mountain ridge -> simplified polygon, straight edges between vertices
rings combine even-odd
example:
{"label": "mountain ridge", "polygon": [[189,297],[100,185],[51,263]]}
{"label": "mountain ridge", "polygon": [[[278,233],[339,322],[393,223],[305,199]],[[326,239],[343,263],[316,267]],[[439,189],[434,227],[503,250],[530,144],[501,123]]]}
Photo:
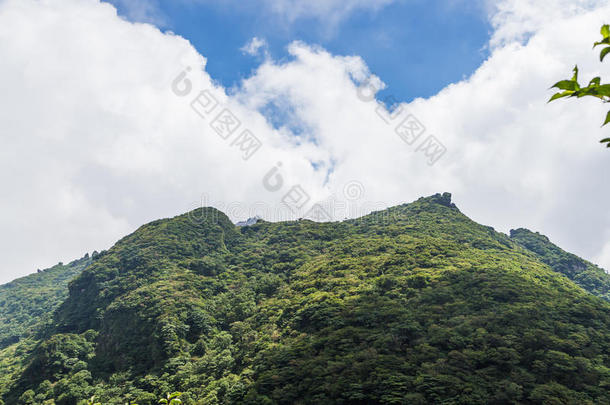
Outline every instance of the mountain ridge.
{"label": "mountain ridge", "polygon": [[[215,208],[201,208],[176,217],[147,223],[100,255],[69,285],[69,295],[54,313],[53,323],[42,339],[27,341],[0,352],[0,363],[10,363],[10,381],[0,384],[0,392],[8,403],[42,403],[73,404],[92,395],[115,404],[130,396],[141,404],[152,403],[157,394],[180,389],[185,403],[442,403],[603,403],[610,400],[607,389],[610,385],[610,304],[588,292],[546,262],[551,259],[534,251],[524,230],[511,237],[468,219],[453,203],[447,192],[343,222],[319,223],[308,220],[273,223],[263,221],[239,228]],[[7,358],[18,351],[17,364]]]}

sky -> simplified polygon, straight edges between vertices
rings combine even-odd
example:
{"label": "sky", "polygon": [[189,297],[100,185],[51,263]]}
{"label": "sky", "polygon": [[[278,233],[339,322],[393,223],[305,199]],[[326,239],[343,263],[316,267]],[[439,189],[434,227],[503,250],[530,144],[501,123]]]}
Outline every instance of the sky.
{"label": "sky", "polygon": [[265,42],[267,54],[275,60],[289,57],[286,47],[295,40],[320,46],[335,55],[357,55],[363,58],[371,72],[383,78],[388,87],[380,96],[393,96],[403,101],[432,96],[449,84],[458,81],[471,74],[489,54],[487,45],[491,29],[482,0],[404,0],[346,1],[320,0],[311,2],[288,0],[275,1],[259,0],[249,2],[192,0],[112,0],[120,15],[131,21],[150,22],[165,32],[170,31],[187,39],[208,61],[205,70],[225,87],[232,87],[251,74],[260,63],[264,53],[252,55],[242,51],[243,46],[255,37]]}
{"label": "sky", "polygon": [[434,0],[254,0],[250,2],[195,0],[0,0],[0,183],[4,191],[0,204],[0,283],[109,246],[148,221],[178,215],[202,205],[218,207],[236,222],[257,214],[271,221],[304,217],[322,220],[342,220],[446,190],[464,214],[503,233],[522,226],[547,235],[561,247],[610,269],[609,152],[597,142],[609,133],[600,126],[606,111],[596,100],[561,101],[547,104],[550,84],[570,76],[572,67],[578,62],[583,80],[610,73],[591,49],[610,6],[601,0]]}

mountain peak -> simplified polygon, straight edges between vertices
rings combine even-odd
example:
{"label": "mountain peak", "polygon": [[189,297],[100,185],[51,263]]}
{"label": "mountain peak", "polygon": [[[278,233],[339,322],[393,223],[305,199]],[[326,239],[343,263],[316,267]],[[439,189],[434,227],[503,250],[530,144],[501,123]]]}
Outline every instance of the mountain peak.
{"label": "mountain peak", "polygon": [[541,233],[532,231],[526,228],[518,228],[516,229],[511,229],[510,232],[510,237],[513,238],[517,238],[529,236],[530,237],[541,240],[541,241],[550,242],[549,238]]}
{"label": "mountain peak", "polygon": [[437,193],[433,195],[426,197],[422,197],[416,201],[421,202],[428,202],[437,204],[451,208],[458,208],[452,201],[452,194],[448,192],[443,193]]}

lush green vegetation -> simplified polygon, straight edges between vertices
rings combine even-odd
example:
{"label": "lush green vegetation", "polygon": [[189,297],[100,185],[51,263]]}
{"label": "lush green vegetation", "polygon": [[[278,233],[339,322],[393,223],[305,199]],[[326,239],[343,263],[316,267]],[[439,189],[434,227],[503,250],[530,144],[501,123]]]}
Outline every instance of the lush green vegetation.
{"label": "lush green vegetation", "polygon": [[[451,202],[450,195],[445,193],[341,223],[316,223],[306,220],[283,223],[260,222],[250,227],[236,228],[223,213],[208,208],[178,217],[148,224],[100,255],[69,285],[70,295],[55,312],[52,326],[40,340],[27,339],[0,351],[0,391],[6,404],[83,404],[92,396],[100,403],[154,404],[169,392],[180,391],[183,404],[371,404],[601,404],[610,402],[610,303],[585,291],[560,272],[567,269],[575,281],[586,268],[556,266],[552,259],[566,253],[552,249],[537,251],[531,236],[519,230],[512,238],[469,220]],[[592,291],[607,297],[606,281]]]}
{"label": "lush green vegetation", "polygon": [[16,280],[10,283],[0,286],[0,350],[15,343],[21,339],[33,335],[50,320],[53,312],[68,296],[68,282],[81,272],[90,262],[89,254],[67,265],[59,264],[53,267]]}
{"label": "lush green vegetation", "polygon": [[526,229],[521,228],[510,232],[511,239],[527,249],[535,253],[539,257],[541,261],[548,265],[554,270],[566,276],[580,286],[591,293],[604,299],[610,302],[610,278],[604,270],[593,264],[573,254],[566,252],[549,241],[547,237],[538,233],[534,233]]}

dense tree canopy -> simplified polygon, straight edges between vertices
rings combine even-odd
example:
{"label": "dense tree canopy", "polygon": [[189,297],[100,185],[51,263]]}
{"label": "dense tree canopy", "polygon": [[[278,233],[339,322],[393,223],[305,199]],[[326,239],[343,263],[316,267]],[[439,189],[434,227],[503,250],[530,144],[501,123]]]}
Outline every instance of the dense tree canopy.
{"label": "dense tree canopy", "polygon": [[69,286],[69,296],[55,312],[52,326],[41,339],[29,338],[0,351],[0,389],[6,404],[72,404],[93,396],[101,403],[157,404],[157,398],[178,390],[183,404],[368,404],[372,403],[395,404],[593,404],[610,403],[610,306],[605,273],[592,285],[589,264],[558,249],[545,238],[524,230],[513,231],[512,238],[469,220],[444,193],[353,220],[320,224],[305,220],[280,223],[259,222],[244,228],[235,227],[225,215],[211,208],[144,226],[99,256]]}
{"label": "dense tree canopy", "polygon": [[10,283],[0,286],[0,349],[17,342],[22,338],[34,334],[47,323],[51,320],[51,316],[56,307],[64,301],[68,294],[68,282],[81,272],[90,262],[89,254],[67,265],[60,264],[45,270],[40,270],[36,273],[16,280]]}

